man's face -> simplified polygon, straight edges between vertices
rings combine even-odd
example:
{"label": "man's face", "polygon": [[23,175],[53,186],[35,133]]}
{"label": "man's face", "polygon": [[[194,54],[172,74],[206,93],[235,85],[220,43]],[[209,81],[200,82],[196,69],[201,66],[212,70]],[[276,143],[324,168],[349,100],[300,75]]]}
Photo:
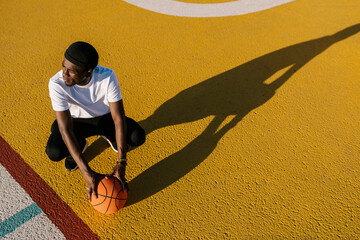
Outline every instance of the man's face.
{"label": "man's face", "polygon": [[92,70],[87,70],[83,68],[72,63],[65,58],[64,59],[62,63],[62,73],[63,79],[66,85],[69,86],[73,86],[76,84],[80,85],[84,85],[87,84],[89,76],[91,76]]}

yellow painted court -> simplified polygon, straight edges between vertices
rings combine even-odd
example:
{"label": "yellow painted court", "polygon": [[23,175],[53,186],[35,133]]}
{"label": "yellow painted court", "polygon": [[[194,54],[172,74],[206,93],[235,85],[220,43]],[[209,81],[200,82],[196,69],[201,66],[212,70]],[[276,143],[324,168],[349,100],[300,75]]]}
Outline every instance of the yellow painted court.
{"label": "yellow painted court", "polygon": [[[269,4],[266,9],[239,15],[212,17],[212,5],[241,2],[224,0],[182,0],[185,13],[189,13],[194,4],[203,4],[209,17],[169,15],[137,6],[133,1],[108,0],[90,1],[72,1],[13,0],[0,2],[0,135],[86,224],[100,239],[358,239],[360,235],[360,61],[360,2],[356,0],[336,1],[295,0],[274,6],[272,0],[259,0],[259,5]],[[44,151],[51,125],[55,118],[48,93],[48,81],[61,67],[64,52],[71,43],[79,40],[91,43],[98,51],[100,56],[99,65],[113,69],[118,77],[124,101],[126,115],[140,122],[148,134],[145,144],[128,153],[127,177],[130,190],[126,207],[111,215],[104,215],[95,211],[87,200],[86,184],[80,171],[70,173],[65,170],[63,161],[56,163],[50,161]],[[101,173],[110,173],[117,156],[102,138],[94,137],[87,140],[92,143],[85,154],[91,167]],[[174,1],[164,0],[171,11],[182,13],[171,7]]]}

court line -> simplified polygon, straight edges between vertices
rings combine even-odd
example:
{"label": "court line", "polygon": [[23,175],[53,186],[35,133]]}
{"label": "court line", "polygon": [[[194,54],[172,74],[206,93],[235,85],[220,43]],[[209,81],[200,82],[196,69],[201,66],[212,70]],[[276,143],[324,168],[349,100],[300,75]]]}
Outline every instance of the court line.
{"label": "court line", "polygon": [[27,207],[18,212],[9,218],[2,222],[0,222],[0,238],[1,238],[8,234],[12,232],[17,228],[34,217],[38,215],[43,212],[42,211],[41,209],[35,202]]}
{"label": "court line", "polygon": [[56,193],[53,189],[48,186],[44,180],[24,161],[19,154],[15,152],[7,142],[0,136],[0,162],[10,174],[21,186],[33,200],[64,235],[68,239],[100,239],[75,213]]}
{"label": "court line", "polygon": [[200,4],[196,3],[188,3],[171,0],[123,0],[124,1],[135,6],[151,11],[167,15],[183,17],[220,17],[235,16],[247,14],[265,10],[291,2],[296,0],[238,0],[229,2],[219,3]]}

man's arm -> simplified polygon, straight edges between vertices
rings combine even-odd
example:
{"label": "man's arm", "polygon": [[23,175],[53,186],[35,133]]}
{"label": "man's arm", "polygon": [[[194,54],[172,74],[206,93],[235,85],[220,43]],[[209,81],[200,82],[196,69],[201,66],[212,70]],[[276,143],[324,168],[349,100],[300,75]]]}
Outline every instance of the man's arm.
{"label": "man's arm", "polygon": [[114,175],[120,180],[125,190],[126,186],[126,182],[125,175],[126,164],[127,142],[127,126],[125,114],[122,100],[115,102],[109,102],[110,111],[114,122],[115,128],[115,135],[118,152],[118,160],[117,164],[113,169],[110,175]]}
{"label": "man's arm", "polygon": [[71,155],[77,164],[85,179],[88,185],[87,191],[89,201],[91,198],[91,194],[94,193],[96,199],[97,197],[97,191],[96,187],[99,180],[99,174],[95,173],[89,166],[85,160],[83,156],[78,142],[75,136],[73,129],[73,124],[69,109],[65,111],[55,111],[57,121],[62,138],[68,149]]}
{"label": "man's arm", "polygon": [[127,133],[127,127],[124,109],[122,100],[115,102],[109,102],[110,111],[115,125],[115,135],[118,152],[118,160],[125,159],[126,159],[127,147],[127,143],[126,139]]}

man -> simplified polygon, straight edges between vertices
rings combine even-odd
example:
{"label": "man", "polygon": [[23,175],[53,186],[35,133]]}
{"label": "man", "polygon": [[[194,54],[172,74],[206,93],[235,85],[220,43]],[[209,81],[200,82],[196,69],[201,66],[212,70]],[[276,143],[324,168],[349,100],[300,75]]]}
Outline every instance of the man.
{"label": "man", "polygon": [[69,172],[79,168],[88,186],[87,189],[88,198],[90,201],[92,193],[97,199],[97,194],[96,187],[102,176],[91,169],[82,154],[87,147],[87,143],[86,138],[90,136],[101,135],[118,154],[118,160],[110,175],[115,175],[121,182],[124,188],[126,187],[125,171],[127,162],[126,161],[127,146],[139,146],[145,142],[145,131],[132,119],[125,117],[122,97],[117,78],[113,70],[98,65],[98,54],[94,47],[88,43],[82,42],[75,42],[69,46],[65,53],[65,57],[62,63],[62,70],[52,77],[49,82],[49,91],[53,109],[55,113],[56,119],[51,128],[51,134],[48,140],[46,148],[46,153],[52,161],[59,161],[65,157],[65,167]]}

